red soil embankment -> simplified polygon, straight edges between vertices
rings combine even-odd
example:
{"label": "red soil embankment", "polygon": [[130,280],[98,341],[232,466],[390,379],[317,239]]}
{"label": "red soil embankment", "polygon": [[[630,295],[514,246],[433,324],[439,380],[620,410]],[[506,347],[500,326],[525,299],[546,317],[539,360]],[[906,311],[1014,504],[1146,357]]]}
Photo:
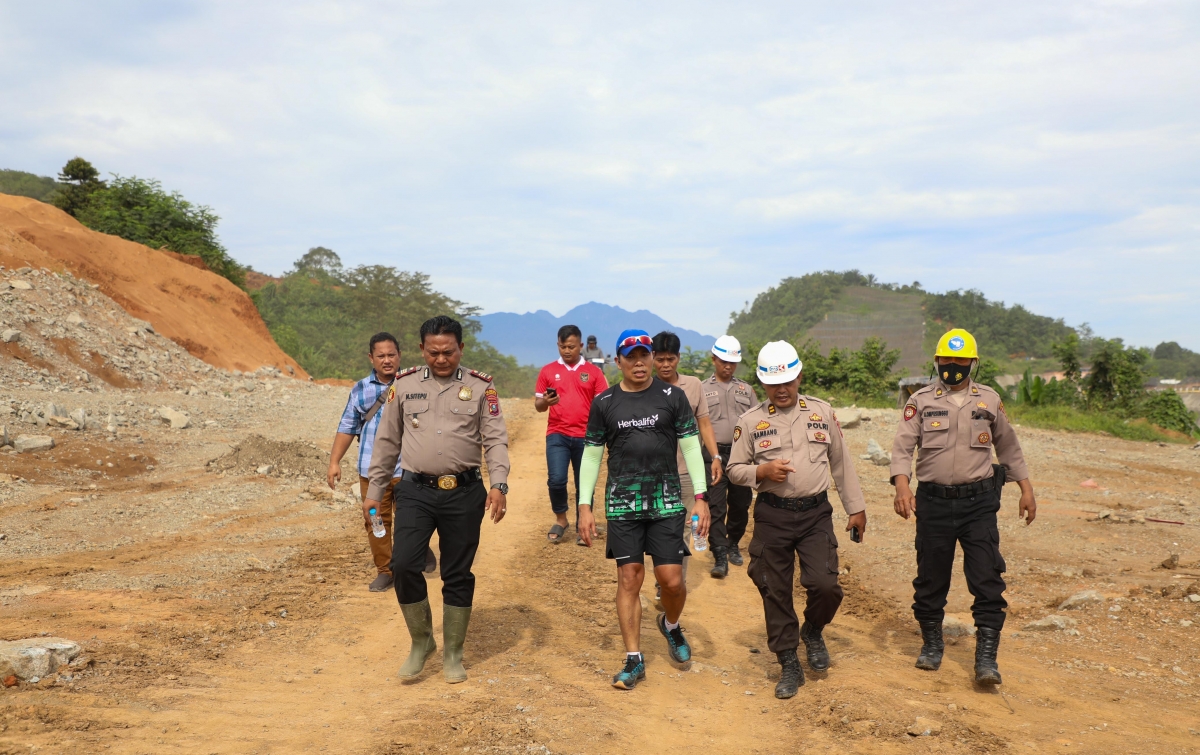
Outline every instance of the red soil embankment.
{"label": "red soil embankment", "polygon": [[207,270],[201,260],[156,250],[112,236],[91,231],[57,208],[31,199],[0,194],[0,264],[12,269],[25,266],[67,271],[91,282],[133,316],[151,323],[156,331],[184,347],[191,354],[214,366],[231,370],[252,371],[265,365],[287,371],[289,366],[297,377],[308,377],[301,367],[276,345],[248,294],[227,280]]}

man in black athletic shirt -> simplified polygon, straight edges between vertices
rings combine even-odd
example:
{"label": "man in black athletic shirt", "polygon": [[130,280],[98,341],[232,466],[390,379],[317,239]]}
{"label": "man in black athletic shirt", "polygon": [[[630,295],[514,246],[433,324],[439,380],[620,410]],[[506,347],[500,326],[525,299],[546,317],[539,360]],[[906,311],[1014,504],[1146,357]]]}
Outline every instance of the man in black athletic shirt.
{"label": "man in black athletic shirt", "polygon": [[605,502],[608,524],[607,557],[616,560],[618,571],[617,610],[627,654],[623,670],[613,678],[613,687],[631,689],[645,677],[645,662],[639,648],[641,620],[640,592],[645,576],[644,555],[651,554],[665,612],[658,615],[656,624],[666,639],[671,659],[685,668],[691,661],[691,649],[678,622],[687,596],[682,576],[683,557],[690,553],[679,537],[686,516],[676,458],[677,449],[681,449],[696,491],[693,514],[699,517],[699,533],[707,536],[709,521],[702,457],[695,418],[685,392],[654,377],[650,335],[641,330],[625,330],[618,339],[616,352],[623,379],[593,400],[586,433],[579,500],[579,532],[589,548],[596,534],[591,502],[605,446],[609,451]]}

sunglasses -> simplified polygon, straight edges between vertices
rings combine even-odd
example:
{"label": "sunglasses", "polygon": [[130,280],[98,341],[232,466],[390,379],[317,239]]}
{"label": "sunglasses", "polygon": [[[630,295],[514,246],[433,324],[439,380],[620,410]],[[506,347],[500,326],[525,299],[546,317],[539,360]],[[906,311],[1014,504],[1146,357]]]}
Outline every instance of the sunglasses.
{"label": "sunglasses", "polygon": [[652,346],[652,340],[650,336],[646,335],[640,335],[636,336],[631,336],[626,338],[620,343],[618,348],[624,348],[639,345],[649,348]]}

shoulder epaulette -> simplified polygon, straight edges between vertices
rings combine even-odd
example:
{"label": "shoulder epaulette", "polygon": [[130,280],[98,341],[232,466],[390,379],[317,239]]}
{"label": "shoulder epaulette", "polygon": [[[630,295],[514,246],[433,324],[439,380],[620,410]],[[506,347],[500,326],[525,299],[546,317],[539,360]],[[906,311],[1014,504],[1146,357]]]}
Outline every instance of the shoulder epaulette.
{"label": "shoulder epaulette", "polygon": [[422,366],[418,365],[403,370],[396,374],[396,379],[412,374],[420,370]]}
{"label": "shoulder epaulette", "polygon": [[467,371],[472,375],[476,377],[489,383],[493,381],[493,377],[491,375],[472,369]]}

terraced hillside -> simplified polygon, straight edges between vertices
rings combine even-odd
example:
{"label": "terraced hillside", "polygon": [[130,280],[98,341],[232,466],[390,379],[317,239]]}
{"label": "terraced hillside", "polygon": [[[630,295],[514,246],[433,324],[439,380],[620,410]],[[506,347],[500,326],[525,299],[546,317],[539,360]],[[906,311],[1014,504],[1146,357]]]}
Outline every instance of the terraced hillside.
{"label": "terraced hillside", "polygon": [[925,328],[925,316],[922,306],[922,296],[859,286],[850,286],[842,292],[822,321],[808,329],[803,339],[810,338],[820,343],[824,352],[834,348],[858,350],[869,336],[877,336],[883,339],[890,348],[899,348],[902,354],[896,368],[911,374],[920,372],[928,357],[923,347]]}

